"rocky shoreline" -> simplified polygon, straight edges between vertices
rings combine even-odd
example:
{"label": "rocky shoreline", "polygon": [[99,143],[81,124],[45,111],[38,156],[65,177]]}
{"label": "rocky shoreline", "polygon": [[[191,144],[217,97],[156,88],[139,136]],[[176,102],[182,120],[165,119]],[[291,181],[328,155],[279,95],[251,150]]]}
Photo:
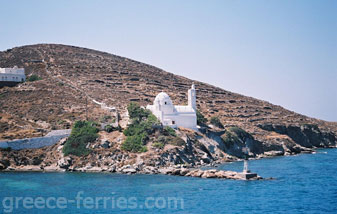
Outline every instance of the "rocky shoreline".
{"label": "rocky shoreline", "polygon": [[4,172],[74,172],[97,173],[105,173],[128,174],[159,174],[177,176],[195,177],[204,178],[232,179],[233,180],[260,180],[265,179],[260,176],[255,176],[252,178],[246,179],[243,177],[241,172],[229,171],[212,169],[206,170],[192,168],[174,167],[159,168],[151,167],[145,167],[143,171],[139,171],[129,166],[127,166],[122,169],[118,171],[111,171],[110,169],[104,168],[93,167],[84,169],[68,170],[57,167],[49,167],[41,168],[41,166],[27,165],[28,166],[9,167],[1,171]]}

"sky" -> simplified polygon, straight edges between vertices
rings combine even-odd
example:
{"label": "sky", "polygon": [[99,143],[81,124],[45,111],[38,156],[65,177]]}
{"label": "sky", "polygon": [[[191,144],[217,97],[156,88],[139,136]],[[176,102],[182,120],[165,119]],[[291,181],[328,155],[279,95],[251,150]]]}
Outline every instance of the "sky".
{"label": "sky", "polygon": [[165,1],[147,0],[122,0],[118,1],[110,0],[60,0],[56,1],[34,0],[5,0],[0,2],[0,51],[19,46],[40,43],[54,43],[79,46],[99,50],[126,57],[161,68],[169,72],[214,85],[230,91],[264,100],[302,114],[329,121],[337,121],[337,1],[331,0],[214,0],[207,1],[197,0],[169,0]]}

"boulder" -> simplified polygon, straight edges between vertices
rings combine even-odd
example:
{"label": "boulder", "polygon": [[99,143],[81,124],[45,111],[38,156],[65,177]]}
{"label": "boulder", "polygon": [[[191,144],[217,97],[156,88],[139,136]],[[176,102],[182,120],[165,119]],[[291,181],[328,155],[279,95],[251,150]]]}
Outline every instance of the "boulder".
{"label": "boulder", "polygon": [[0,170],[3,170],[7,168],[7,166],[0,162]]}
{"label": "boulder", "polygon": [[59,171],[60,168],[56,166],[47,166],[42,169],[47,172],[52,172]]}
{"label": "boulder", "polygon": [[162,168],[157,171],[161,174],[172,174],[172,172],[176,170],[177,169],[175,169],[172,167],[168,167],[166,168]]}
{"label": "boulder", "polygon": [[264,155],[269,156],[280,156],[284,155],[284,151],[267,151],[269,152],[264,152]]}
{"label": "boulder", "polygon": [[226,172],[224,171],[218,171],[214,173],[217,178],[227,178],[228,176]]}
{"label": "boulder", "polygon": [[201,176],[203,178],[216,178],[217,176],[215,174],[216,171],[212,170],[207,170],[206,172],[205,170]]}
{"label": "boulder", "polygon": [[121,172],[129,174],[133,174],[137,172],[137,170],[133,168],[126,168],[121,170],[123,171]]}
{"label": "boulder", "polygon": [[68,138],[64,138],[60,140],[59,143],[60,145],[64,145],[66,143],[67,139]]}
{"label": "boulder", "polygon": [[183,176],[185,176],[188,172],[189,174],[190,170],[183,168],[180,170],[180,175]]}
{"label": "boulder", "polygon": [[100,147],[104,148],[105,149],[111,148],[110,147],[110,142],[108,140],[104,139],[102,141],[101,139]]}
{"label": "boulder", "polygon": [[5,160],[1,160],[0,163],[0,170],[4,170],[5,169],[9,166],[10,166],[10,161],[6,159]]}
{"label": "boulder", "polygon": [[59,160],[58,161],[58,166],[63,169],[67,169],[71,166],[72,162],[72,159],[69,157],[64,157]]}
{"label": "boulder", "polygon": [[204,172],[205,171],[199,170],[195,170],[188,172],[185,176],[197,177],[201,177]]}
{"label": "boulder", "polygon": [[143,173],[150,174],[157,174],[158,173],[158,169],[154,167],[150,166],[145,166],[147,167],[144,167],[143,171],[145,172]]}

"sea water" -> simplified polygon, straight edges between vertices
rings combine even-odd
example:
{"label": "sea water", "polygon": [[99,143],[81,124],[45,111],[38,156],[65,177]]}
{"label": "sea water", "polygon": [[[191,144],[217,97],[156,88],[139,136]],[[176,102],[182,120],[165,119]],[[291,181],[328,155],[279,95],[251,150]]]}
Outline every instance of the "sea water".
{"label": "sea water", "polygon": [[[275,180],[244,181],[212,179],[159,175],[126,175],[102,173],[50,173],[28,172],[6,172],[0,173],[0,213],[130,213],[337,213],[337,149],[318,150],[316,154],[303,154],[295,156],[268,158],[257,160],[249,161],[250,170],[264,177],[274,177]],[[241,171],[243,166],[242,161],[220,165],[218,169]]]}

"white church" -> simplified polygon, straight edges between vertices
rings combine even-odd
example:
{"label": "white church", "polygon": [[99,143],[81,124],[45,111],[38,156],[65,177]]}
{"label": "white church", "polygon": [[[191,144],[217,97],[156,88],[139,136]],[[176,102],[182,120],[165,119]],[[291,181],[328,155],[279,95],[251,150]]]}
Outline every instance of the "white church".
{"label": "white church", "polygon": [[196,103],[196,92],[194,84],[192,84],[192,88],[188,90],[188,106],[174,106],[169,96],[164,92],[159,93],[156,97],[154,101],[153,105],[148,105],[146,108],[150,110],[161,122],[165,126],[169,126],[173,128],[181,127],[193,129],[197,129]]}

